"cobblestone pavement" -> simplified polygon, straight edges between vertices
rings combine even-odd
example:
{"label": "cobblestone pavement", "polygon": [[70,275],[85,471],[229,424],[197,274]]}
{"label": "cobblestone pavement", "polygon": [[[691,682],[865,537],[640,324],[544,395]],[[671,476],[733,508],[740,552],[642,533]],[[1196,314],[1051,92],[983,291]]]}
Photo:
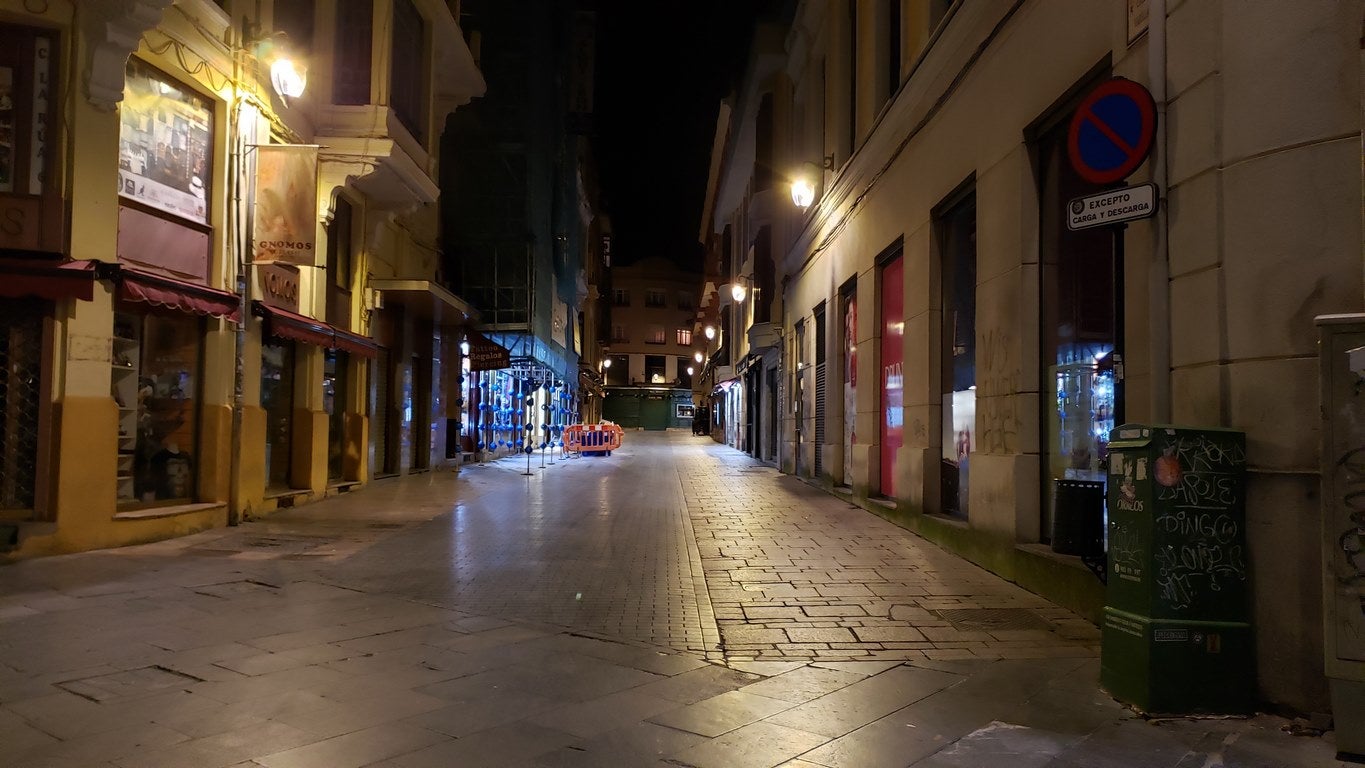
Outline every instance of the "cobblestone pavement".
{"label": "cobblestone pavement", "polygon": [[875,516],[775,470],[744,461],[716,462],[714,448],[694,444],[677,450],[684,489],[727,659],[919,660],[932,659],[1088,657],[1097,655],[1099,634],[1094,625]]}
{"label": "cobblestone pavement", "polygon": [[[1098,691],[1093,629],[1071,616],[837,499],[757,465],[736,451],[683,434],[629,433],[626,448],[610,458],[559,461],[543,470],[514,460],[373,483],[370,488],[238,526],[154,544],[0,565],[0,768],[317,768],[459,766],[529,768],[635,767],[947,768],[1136,766],[1170,768],[1334,766],[1332,737],[1290,737],[1281,718],[1143,720]],[[1016,630],[953,611],[1005,610],[1007,620],[1039,628]],[[988,629],[963,629],[973,618]]]}

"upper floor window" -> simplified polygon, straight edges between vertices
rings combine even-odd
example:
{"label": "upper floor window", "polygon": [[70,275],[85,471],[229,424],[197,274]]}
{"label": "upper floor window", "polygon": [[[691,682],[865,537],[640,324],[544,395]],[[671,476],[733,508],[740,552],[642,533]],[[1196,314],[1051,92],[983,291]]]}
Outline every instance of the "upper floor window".
{"label": "upper floor window", "polygon": [[287,34],[290,51],[305,54],[311,51],[313,45],[315,0],[274,0],[274,28]]}
{"label": "upper floor window", "polygon": [[373,13],[373,0],[338,0],[336,11],[335,52],[333,58],[333,99],[336,104],[357,105],[369,104],[371,99],[371,68]]}
{"label": "upper floor window", "polygon": [[681,329],[681,328],[676,331],[677,344],[681,346],[690,346],[692,342],[692,331],[689,329]]}
{"label": "upper floor window", "polygon": [[662,308],[667,306],[666,294],[663,290],[647,290],[645,301],[645,306],[652,308]]}
{"label": "upper floor window", "polygon": [[43,30],[0,24],[0,39],[7,41],[0,49],[0,193],[43,194],[53,138],[47,127],[56,123],[55,112],[61,101],[52,89],[56,79],[56,36]]}
{"label": "upper floor window", "polygon": [[652,344],[666,344],[666,335],[663,326],[651,326],[648,333],[647,343]]}
{"label": "upper floor window", "polygon": [[419,141],[424,141],[426,112],[425,96],[427,84],[425,65],[425,21],[411,0],[394,0],[393,14],[392,59],[390,88],[391,94],[391,105],[398,118]]}
{"label": "upper floor window", "polygon": [[612,342],[628,342],[629,338],[624,325],[618,324],[612,325]]}
{"label": "upper floor window", "polygon": [[613,305],[621,307],[626,307],[630,306],[630,295],[628,289],[615,289],[613,293]]}
{"label": "upper floor window", "polygon": [[677,295],[677,309],[688,310],[694,309],[694,298],[692,293],[687,291],[679,291]]}

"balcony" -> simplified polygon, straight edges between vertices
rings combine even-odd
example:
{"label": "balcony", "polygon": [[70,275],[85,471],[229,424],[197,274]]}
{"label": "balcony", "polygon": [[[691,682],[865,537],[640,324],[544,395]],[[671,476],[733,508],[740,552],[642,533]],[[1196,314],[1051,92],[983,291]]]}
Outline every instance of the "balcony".
{"label": "balcony", "polygon": [[751,354],[761,354],[770,349],[776,348],[780,344],[782,336],[782,329],[778,324],[770,322],[755,323],[748,328],[747,336]]}

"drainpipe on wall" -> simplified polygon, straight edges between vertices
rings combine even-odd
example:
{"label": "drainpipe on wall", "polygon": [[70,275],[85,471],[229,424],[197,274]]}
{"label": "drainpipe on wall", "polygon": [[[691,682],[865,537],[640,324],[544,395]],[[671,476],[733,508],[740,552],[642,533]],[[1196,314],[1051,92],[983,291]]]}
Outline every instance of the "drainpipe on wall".
{"label": "drainpipe on wall", "polygon": [[1149,275],[1149,368],[1151,379],[1149,423],[1169,423],[1171,419],[1171,354],[1170,277],[1168,245],[1168,208],[1169,204],[1167,138],[1166,37],[1167,0],[1149,0],[1148,59],[1149,88],[1155,102],[1156,122],[1152,179],[1157,188],[1160,200],[1154,221],[1153,252]]}

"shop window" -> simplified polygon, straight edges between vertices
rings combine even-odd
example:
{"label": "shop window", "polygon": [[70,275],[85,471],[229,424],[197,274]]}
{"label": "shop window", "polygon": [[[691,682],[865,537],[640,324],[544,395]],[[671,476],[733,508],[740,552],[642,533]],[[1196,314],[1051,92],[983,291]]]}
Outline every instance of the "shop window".
{"label": "shop window", "polygon": [[1107,453],[1109,431],[1123,419],[1122,350],[1122,239],[1110,227],[1071,231],[1065,224],[1067,201],[1100,190],[1079,177],[1068,160],[1066,142],[1070,111],[1058,115],[1035,141],[1039,187],[1042,369],[1045,425],[1043,450],[1044,470],[1041,540],[1051,542],[1054,517],[1062,514],[1066,526],[1076,516],[1104,516],[1103,506],[1091,509],[1058,509],[1057,482],[1063,480],[1101,484],[1105,481],[1102,465]]}
{"label": "shop window", "polygon": [[295,355],[293,341],[273,344],[264,344],[262,348],[262,369],[261,404],[266,421],[265,463],[267,488],[286,489],[290,486],[295,379],[294,375]]}
{"label": "shop window", "polygon": [[666,383],[666,357],[662,355],[645,355],[645,379],[648,384],[659,384]]}
{"label": "shop window", "polygon": [[857,381],[857,354],[858,322],[856,284],[857,278],[853,277],[841,291],[840,299],[843,315],[844,344],[842,351],[842,371],[843,455],[842,476],[845,486],[851,483],[853,463],[853,447],[856,443]]}
{"label": "shop window", "polygon": [[689,329],[677,329],[676,334],[676,338],[678,346],[690,346],[692,343],[692,331]]}
{"label": "shop window", "polygon": [[610,362],[609,366],[604,365],[604,383],[609,386],[625,386],[630,383],[629,355],[611,355],[606,360]]}
{"label": "shop window", "polygon": [[691,390],[692,386],[694,369],[694,359],[686,357],[678,357],[675,362],[677,372],[676,381],[679,388]]}
{"label": "shop window", "polygon": [[202,354],[202,324],[197,318],[119,313],[115,315],[112,392],[119,410],[118,454],[118,499],[121,504],[154,504],[192,501],[196,492],[199,404],[198,385]]}
{"label": "shop window", "polygon": [[648,290],[646,293],[645,306],[651,308],[665,308],[667,305],[665,292],[660,290]]}
{"label": "shop window", "polygon": [[349,358],[347,353],[329,349],[324,354],[323,395],[324,409],[328,416],[329,427],[328,438],[328,480],[336,481],[344,479],[345,468],[344,462],[346,439],[345,419],[348,388]]}
{"label": "shop window", "polygon": [[898,479],[895,473],[898,453],[903,441],[904,413],[903,371],[904,351],[904,275],[903,252],[898,248],[881,266],[880,285],[881,322],[879,330],[880,338],[880,470],[879,490],[886,498],[896,498]]}
{"label": "shop window", "polygon": [[[969,190],[956,196],[935,215],[941,265],[941,305],[943,309],[941,361],[941,399],[942,417],[940,491],[941,508],[944,513],[961,517],[968,516],[968,482],[969,458],[974,448],[976,399],[975,358],[976,262],[976,204],[974,192]],[[992,392],[994,396],[1008,393]]]}

